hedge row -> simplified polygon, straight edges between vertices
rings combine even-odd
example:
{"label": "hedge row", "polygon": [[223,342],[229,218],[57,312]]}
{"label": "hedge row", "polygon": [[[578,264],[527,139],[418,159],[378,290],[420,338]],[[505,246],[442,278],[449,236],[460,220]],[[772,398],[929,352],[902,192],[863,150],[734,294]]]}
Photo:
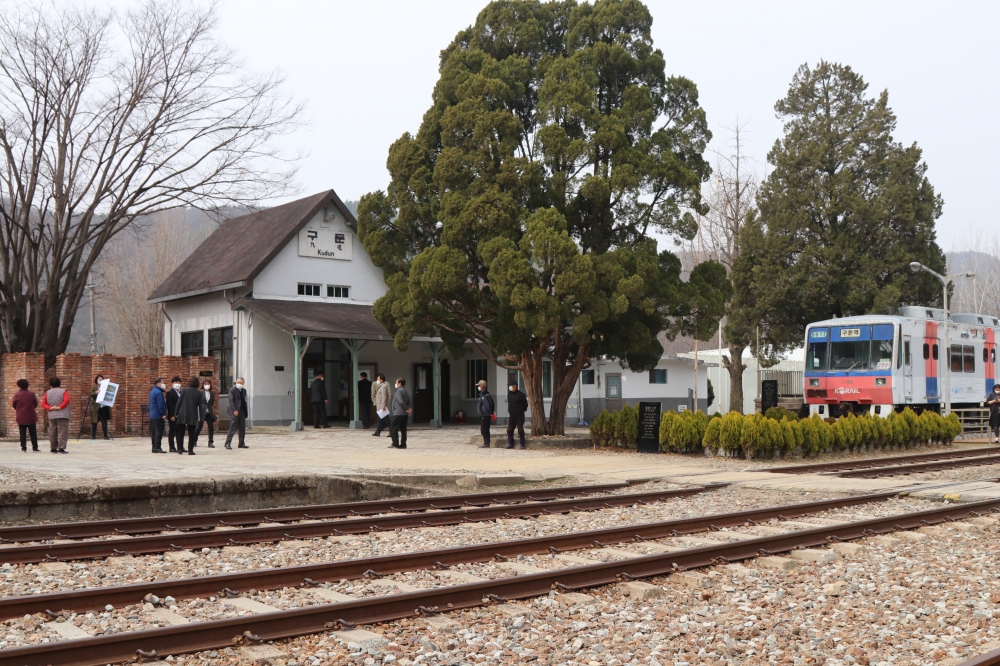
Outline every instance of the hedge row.
{"label": "hedge row", "polygon": [[[889,414],[886,418],[848,415],[839,419],[823,419],[816,415],[800,420],[787,413],[773,419],[761,414],[741,415],[735,412],[709,417],[700,412],[667,412],[662,415],[659,431],[660,450],[681,453],[708,453],[751,458],[758,457],[813,456],[832,451],[856,451],[862,449],[904,449],[927,443],[950,443],[963,431],[956,414],[944,418],[934,412],[926,411],[919,415],[907,407],[902,412]],[[591,436],[598,445],[634,448],[638,429],[638,411],[627,405],[619,412],[602,412],[591,426]]]}

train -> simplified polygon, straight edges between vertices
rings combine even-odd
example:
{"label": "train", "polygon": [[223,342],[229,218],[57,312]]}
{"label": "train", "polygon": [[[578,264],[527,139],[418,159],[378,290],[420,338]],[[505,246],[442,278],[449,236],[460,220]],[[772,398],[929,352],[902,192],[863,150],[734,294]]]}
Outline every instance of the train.
{"label": "train", "polygon": [[[943,309],[908,306],[891,315],[866,315],[830,319],[809,324],[805,336],[803,393],[809,413],[824,417],[866,413],[883,416],[910,407],[919,412],[926,410],[940,411],[947,378],[950,382],[952,409],[979,407],[996,382],[997,372],[996,342],[1000,331],[1000,320],[993,315],[961,313],[950,315],[946,324]],[[949,349],[944,349],[946,325]]]}

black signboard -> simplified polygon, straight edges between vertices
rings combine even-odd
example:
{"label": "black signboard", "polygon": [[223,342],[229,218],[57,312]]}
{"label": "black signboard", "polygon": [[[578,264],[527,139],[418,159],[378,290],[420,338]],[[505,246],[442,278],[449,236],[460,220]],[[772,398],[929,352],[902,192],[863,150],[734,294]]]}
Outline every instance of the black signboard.
{"label": "black signboard", "polygon": [[661,418],[661,404],[657,402],[639,402],[638,407],[638,419],[637,452],[644,453],[660,453],[659,436],[659,429]]}
{"label": "black signboard", "polygon": [[761,411],[764,412],[771,407],[778,408],[778,380],[761,380]]}

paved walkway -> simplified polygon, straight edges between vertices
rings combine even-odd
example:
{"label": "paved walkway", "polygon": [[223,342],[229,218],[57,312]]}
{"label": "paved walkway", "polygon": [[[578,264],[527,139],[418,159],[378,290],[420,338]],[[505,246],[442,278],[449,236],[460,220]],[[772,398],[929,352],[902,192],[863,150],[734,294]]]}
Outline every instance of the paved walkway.
{"label": "paved walkway", "polygon": [[[340,428],[319,431],[309,428],[296,434],[281,428],[259,428],[247,437],[250,450],[225,450],[219,440],[215,449],[199,446],[196,455],[151,455],[147,438],[125,438],[112,441],[69,440],[69,455],[58,456],[47,453],[21,453],[16,442],[1,442],[2,466],[28,472],[69,476],[73,483],[216,477],[238,474],[274,474],[307,473],[377,476],[394,476],[402,474],[520,474],[534,479],[568,476],[591,482],[660,477],[683,483],[731,482],[764,489],[856,493],[913,488],[918,485],[904,477],[877,479],[852,479],[815,475],[790,475],[748,470],[742,465],[720,466],[694,456],[637,454],[619,451],[482,449],[468,443],[479,432],[476,426],[453,426],[439,429],[411,428],[407,450],[388,449],[389,437],[373,438],[370,431],[352,431]],[[1000,496],[1000,484],[977,484],[967,487],[977,497]],[[926,496],[938,498],[957,492],[946,487],[927,491]]]}

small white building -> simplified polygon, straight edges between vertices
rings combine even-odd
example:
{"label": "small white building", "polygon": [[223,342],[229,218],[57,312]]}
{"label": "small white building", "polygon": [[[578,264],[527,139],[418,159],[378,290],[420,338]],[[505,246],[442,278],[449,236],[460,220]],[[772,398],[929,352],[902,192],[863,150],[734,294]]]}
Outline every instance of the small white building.
{"label": "small white building", "polygon": [[[329,191],[225,221],[150,295],[149,302],[161,304],[165,315],[164,348],[167,355],[212,355],[220,359],[219,410],[224,417],[227,391],[237,376],[246,378],[250,425],[298,425],[314,420],[309,388],[317,373],[323,370],[329,403],[327,417],[361,427],[356,405],[359,373],[366,372],[371,381],[381,371],[391,383],[402,376],[414,401],[413,423],[448,421],[461,410],[470,422],[475,420],[478,381],[485,378],[497,401],[499,423],[506,422],[505,384],[516,375],[494,365],[471,349],[462,359],[451,359],[438,338],[415,338],[404,353],[396,350],[391,336],[372,314],[372,303],[386,292],[382,271],[371,262],[356,235],[358,222],[334,191]],[[689,404],[693,386],[693,361],[667,357],[651,373],[624,372],[616,362],[592,361],[567,408],[566,423],[578,422],[581,395],[586,419],[592,418],[605,407],[614,408],[643,399],[660,399],[666,410]],[[543,366],[543,392],[548,409],[551,394],[551,365]],[[700,403],[704,406],[704,379],[700,379]]]}
{"label": "small white building", "polygon": [[[765,379],[778,379],[781,398],[802,397],[803,385],[802,386],[804,364],[803,349],[799,348],[788,352],[776,365],[759,369],[757,360],[748,347],[743,354],[743,363],[745,367],[742,380],[743,390],[743,414],[751,414],[758,409],[756,405],[760,398],[760,380]],[[731,392],[729,371],[720,364],[720,352],[722,358],[729,359],[729,348],[700,349],[698,356],[700,362],[706,365],[704,371],[713,388],[714,394],[713,404],[707,409],[709,413],[717,412],[724,414],[729,411],[729,404]],[[677,353],[678,357],[694,360],[694,352]]]}

